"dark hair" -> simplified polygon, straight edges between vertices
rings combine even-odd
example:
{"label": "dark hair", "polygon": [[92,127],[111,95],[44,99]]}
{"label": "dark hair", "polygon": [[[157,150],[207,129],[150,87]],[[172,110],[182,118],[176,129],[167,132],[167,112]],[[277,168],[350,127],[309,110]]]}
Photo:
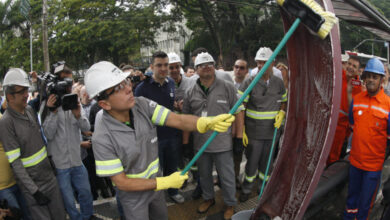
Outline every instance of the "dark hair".
{"label": "dark hair", "polygon": [[158,52],[154,52],[152,56],[152,64],[153,64],[155,59],[158,58],[167,58],[168,56],[165,52],[161,51],[156,51]]}
{"label": "dark hair", "polygon": [[235,65],[235,62],[240,61],[244,62],[247,70],[248,68],[248,63],[245,59],[241,58],[237,59],[234,63]]}
{"label": "dark hair", "polygon": [[208,52],[206,48],[200,47],[198,48],[193,51],[192,50],[191,57],[192,57],[196,56],[201,53],[204,52]]}
{"label": "dark hair", "polygon": [[130,65],[126,65],[128,64],[124,65],[121,67],[122,72],[123,71],[130,70],[130,69],[134,69],[134,67]]}
{"label": "dark hair", "polygon": [[358,61],[359,65],[359,68],[362,64],[362,63],[359,57],[355,56],[350,56],[348,60],[351,59],[357,61]]}
{"label": "dark hair", "polygon": [[194,70],[196,69],[192,66],[186,66],[185,68],[185,72],[189,71],[187,70],[189,69],[193,69]]}

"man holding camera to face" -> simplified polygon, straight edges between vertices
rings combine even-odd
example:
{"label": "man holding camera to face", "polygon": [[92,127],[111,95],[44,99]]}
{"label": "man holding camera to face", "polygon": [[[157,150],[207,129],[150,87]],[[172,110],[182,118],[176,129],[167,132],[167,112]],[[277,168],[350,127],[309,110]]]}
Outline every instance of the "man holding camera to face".
{"label": "man holding camera to face", "polygon": [[[64,97],[70,97],[62,94],[53,94],[48,94],[46,105],[50,110],[43,123],[43,127],[48,143],[48,150],[53,160],[56,167],[57,178],[64,201],[65,208],[72,220],[77,220],[94,219],[93,212],[93,200],[88,177],[88,173],[82,162],[80,154],[80,132],[87,132],[90,128],[89,122],[79,103],[75,106],[73,104],[69,105]],[[58,78],[58,82],[68,82],[72,77],[72,71],[63,63],[54,68],[53,75]],[[76,209],[74,194],[75,191],[80,205],[80,212]],[[66,89],[66,93],[71,93],[71,85],[67,85]],[[59,100],[62,106],[60,108]]]}

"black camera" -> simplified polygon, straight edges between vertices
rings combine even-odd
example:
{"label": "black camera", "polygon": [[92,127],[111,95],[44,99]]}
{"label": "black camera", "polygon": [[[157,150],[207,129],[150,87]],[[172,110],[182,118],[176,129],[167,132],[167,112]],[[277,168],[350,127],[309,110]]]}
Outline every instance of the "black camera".
{"label": "black camera", "polygon": [[66,69],[69,70],[65,65],[65,62],[61,61],[62,62],[58,62],[52,66],[52,72],[45,72],[42,76],[38,76],[41,85],[42,91],[44,95],[43,96],[47,98],[54,93],[57,99],[54,105],[55,105],[51,110],[57,109],[61,105],[64,111],[78,108],[78,99],[77,94],[70,94],[73,82],[73,78],[63,78],[62,80],[58,74]]}

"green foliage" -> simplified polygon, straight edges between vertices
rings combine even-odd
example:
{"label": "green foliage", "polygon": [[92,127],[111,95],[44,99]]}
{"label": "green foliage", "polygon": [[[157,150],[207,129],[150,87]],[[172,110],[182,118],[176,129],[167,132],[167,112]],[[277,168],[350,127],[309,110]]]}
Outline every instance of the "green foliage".
{"label": "green foliage", "polygon": [[[123,62],[127,63],[134,58],[138,58],[141,45],[150,45],[154,43],[155,30],[160,27],[163,21],[170,19],[175,20],[162,11],[163,1],[156,3],[145,4],[138,0],[50,0],[48,4],[48,23],[49,51],[51,63],[64,59],[74,70],[85,69],[94,63],[101,60],[109,60],[118,65]],[[8,15],[11,21],[10,25],[0,24],[0,71],[4,74],[7,69],[12,66],[21,67],[29,71],[29,23],[20,14],[17,2]],[[30,19],[33,29],[34,41],[33,46],[34,70],[42,70],[43,65],[42,42],[42,0],[30,0],[31,8]],[[0,2],[0,17],[3,18],[7,2],[5,4]]]}

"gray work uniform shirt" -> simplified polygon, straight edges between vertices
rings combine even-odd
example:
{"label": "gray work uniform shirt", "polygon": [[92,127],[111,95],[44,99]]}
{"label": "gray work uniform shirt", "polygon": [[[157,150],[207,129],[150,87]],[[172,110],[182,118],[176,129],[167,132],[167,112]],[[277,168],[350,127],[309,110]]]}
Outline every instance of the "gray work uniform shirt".
{"label": "gray work uniform shirt", "polygon": [[[184,99],[183,108],[183,114],[192,114],[198,116],[214,116],[228,112],[233,107],[237,100],[236,90],[233,84],[217,77],[216,76],[214,81],[206,93],[201,87],[199,78],[196,84],[189,90],[188,90]],[[205,151],[210,153],[221,152],[232,150],[232,145],[231,128],[226,132],[218,134],[214,140]],[[197,132],[193,132],[194,138],[194,146],[195,150],[199,150],[211,135],[214,131],[209,131],[203,134]],[[237,113],[244,109],[242,105],[236,112]]]}
{"label": "gray work uniform shirt", "polygon": [[[228,82],[234,83],[233,80],[233,79],[230,74],[224,71],[216,70],[215,69],[215,74],[217,78],[225,80]],[[189,78],[193,80],[197,80],[199,79],[199,75],[196,73],[191,77]]]}
{"label": "gray work uniform shirt", "polygon": [[[283,81],[279,78],[271,75],[268,83],[261,79],[257,83],[244,101],[247,102],[246,108],[245,125],[245,131],[248,137],[247,138],[260,140],[273,138],[275,117],[280,109],[281,105],[281,102],[287,102],[287,93]],[[241,85],[238,91],[239,97],[247,89],[255,77],[256,76],[252,76],[245,79]]]}
{"label": "gray work uniform shirt", "polygon": [[65,111],[60,107],[56,113],[50,112],[43,123],[43,127],[45,135],[48,141],[48,149],[49,155],[51,155],[57,169],[67,169],[72,167],[81,166],[82,162],[80,152],[81,135],[80,130],[83,132],[89,131],[90,127],[89,121],[85,115],[84,111],[81,107],[81,115],[79,119],[76,119],[71,110]]}
{"label": "gray work uniform shirt", "polygon": [[42,138],[40,127],[37,117],[37,115],[31,107],[27,106],[24,114],[14,111],[9,105],[0,121],[0,138],[6,154],[15,175],[18,184],[23,190],[33,194],[38,190],[45,192],[45,190],[51,188],[55,177],[54,176],[52,168],[47,157],[46,147]]}
{"label": "gray work uniform shirt", "polygon": [[[98,176],[114,176],[120,173],[124,172],[128,178],[137,178],[152,179],[162,175],[159,165],[158,150],[158,140],[157,136],[156,125],[164,126],[167,119],[171,111],[151,100],[141,97],[135,97],[135,106],[131,109],[133,121],[133,128],[119,121],[103,110],[99,111],[96,117],[95,129],[92,140],[96,165],[96,172]],[[132,202],[143,204],[154,199],[156,195],[154,191],[132,192],[123,192],[119,195],[126,196],[126,200],[135,200]]]}
{"label": "gray work uniform shirt", "polygon": [[175,92],[175,101],[180,101],[184,99],[185,93],[185,92],[193,86],[196,82],[196,80],[186,77],[182,76],[182,79],[178,87],[176,83],[174,84],[176,85]]}

